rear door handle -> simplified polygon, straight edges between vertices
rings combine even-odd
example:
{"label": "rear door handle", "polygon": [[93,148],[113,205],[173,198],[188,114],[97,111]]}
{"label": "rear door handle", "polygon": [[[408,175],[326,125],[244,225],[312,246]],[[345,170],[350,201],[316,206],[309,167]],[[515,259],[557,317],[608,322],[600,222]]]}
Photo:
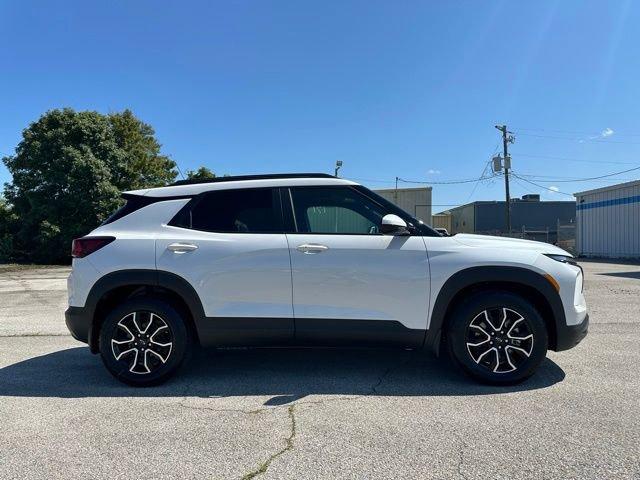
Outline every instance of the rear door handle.
{"label": "rear door handle", "polygon": [[179,243],[173,243],[169,245],[168,245],[167,249],[175,253],[185,253],[199,249],[198,248],[198,246],[194,244],[185,243],[181,243],[177,242]]}
{"label": "rear door handle", "polygon": [[314,254],[323,252],[329,249],[327,246],[319,244],[304,244],[297,246],[296,249],[301,252],[307,254]]}

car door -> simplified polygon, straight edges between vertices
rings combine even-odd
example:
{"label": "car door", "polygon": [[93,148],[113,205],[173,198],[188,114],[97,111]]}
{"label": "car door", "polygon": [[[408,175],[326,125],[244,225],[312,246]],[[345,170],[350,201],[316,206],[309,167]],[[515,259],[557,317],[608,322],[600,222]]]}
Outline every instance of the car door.
{"label": "car door", "polygon": [[293,227],[287,235],[291,255],[293,286],[293,302],[297,340],[334,343],[389,343],[413,346],[422,342],[426,327],[429,299],[429,264],[425,244],[421,236],[402,236],[382,235],[379,230],[383,216],[390,212],[382,205],[350,186],[309,187],[287,188]]}
{"label": "car door", "polygon": [[283,232],[279,190],[271,188],[217,190],[205,193],[194,199],[164,228],[156,241],[157,269],[174,273],[186,279],[196,291],[202,303],[206,318],[199,327],[200,335],[208,337],[204,343],[225,344],[257,344],[291,340],[293,333],[292,287],[288,243]]}

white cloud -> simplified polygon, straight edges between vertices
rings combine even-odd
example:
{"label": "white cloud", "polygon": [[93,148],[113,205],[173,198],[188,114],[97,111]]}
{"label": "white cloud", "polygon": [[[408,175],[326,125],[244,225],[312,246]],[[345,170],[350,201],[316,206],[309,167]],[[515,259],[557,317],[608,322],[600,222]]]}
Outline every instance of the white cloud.
{"label": "white cloud", "polygon": [[441,174],[441,171],[439,170],[433,169],[429,169],[427,172],[427,174],[432,175],[437,175]]}
{"label": "white cloud", "polygon": [[614,131],[610,128],[605,128],[601,133],[601,137],[605,138],[608,137],[612,136],[614,133]]}
{"label": "white cloud", "polygon": [[556,186],[551,186],[550,185],[549,190],[555,192],[559,192],[559,188]]}

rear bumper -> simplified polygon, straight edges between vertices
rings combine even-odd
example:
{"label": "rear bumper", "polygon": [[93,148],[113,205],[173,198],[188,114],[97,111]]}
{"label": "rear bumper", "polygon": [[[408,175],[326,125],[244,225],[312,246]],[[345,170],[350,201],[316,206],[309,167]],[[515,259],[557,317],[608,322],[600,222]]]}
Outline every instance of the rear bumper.
{"label": "rear bumper", "polygon": [[73,337],[77,340],[85,343],[89,343],[89,334],[91,323],[91,318],[84,307],[78,307],[70,306],[65,312],[65,321],[68,329]]}
{"label": "rear bumper", "polygon": [[588,333],[589,318],[588,313],[580,324],[569,326],[564,325],[564,326],[558,328],[557,335],[557,344],[555,350],[557,351],[561,351],[570,349],[577,345]]}

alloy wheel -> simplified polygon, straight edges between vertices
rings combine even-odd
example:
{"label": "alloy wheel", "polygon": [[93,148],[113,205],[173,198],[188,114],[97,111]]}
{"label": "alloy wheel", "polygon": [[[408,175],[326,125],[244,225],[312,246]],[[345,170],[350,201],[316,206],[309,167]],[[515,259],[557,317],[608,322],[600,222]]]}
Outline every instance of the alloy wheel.
{"label": "alloy wheel", "polygon": [[473,318],[466,330],[466,346],[469,354],[475,363],[494,373],[502,374],[516,371],[531,355],[533,350],[534,338],[531,327],[523,316],[515,310],[504,307],[497,307],[482,311]]}
{"label": "alloy wheel", "polygon": [[126,315],[117,323],[115,331],[111,340],[111,350],[116,361],[125,362],[128,367],[129,372],[142,375],[151,373],[155,371],[168,361],[173,349],[173,335],[169,326],[160,316],[148,311],[136,311]]}

